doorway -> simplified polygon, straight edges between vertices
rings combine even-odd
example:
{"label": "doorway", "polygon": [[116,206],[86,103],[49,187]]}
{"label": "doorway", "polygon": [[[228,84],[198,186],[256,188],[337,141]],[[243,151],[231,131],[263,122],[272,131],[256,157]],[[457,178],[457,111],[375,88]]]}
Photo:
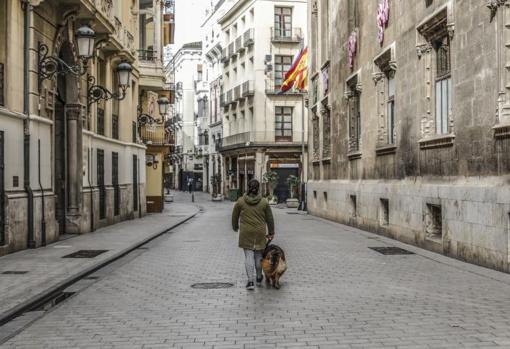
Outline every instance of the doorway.
{"label": "doorway", "polygon": [[272,169],[277,173],[279,177],[277,185],[274,192],[278,199],[278,203],[284,203],[290,197],[289,186],[287,182],[287,178],[291,175],[297,176],[299,178],[299,168],[276,168]]}

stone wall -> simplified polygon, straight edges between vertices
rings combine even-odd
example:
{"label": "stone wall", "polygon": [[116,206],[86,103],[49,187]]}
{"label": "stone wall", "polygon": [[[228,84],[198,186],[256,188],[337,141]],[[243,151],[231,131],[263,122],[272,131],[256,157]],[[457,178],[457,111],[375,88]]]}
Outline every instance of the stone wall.
{"label": "stone wall", "polygon": [[[313,0],[309,9],[311,29],[312,49],[317,53],[312,62],[310,75],[319,81],[318,104],[311,103],[311,124],[308,144],[318,143],[319,152],[310,157],[309,165],[311,181],[308,190],[308,207],[311,213],[370,230],[471,262],[508,271],[510,174],[510,120],[507,116],[508,86],[505,66],[510,52],[505,44],[509,7],[499,6],[492,21],[486,2],[433,0],[389,1],[389,20],[382,43],[378,43],[376,18],[378,1],[364,2],[348,0]],[[450,54],[451,104],[445,132],[437,132],[437,120],[435,84],[438,79],[439,38],[444,38]],[[391,73],[395,82],[395,142],[388,142],[387,81]],[[353,151],[353,126],[352,97],[356,92],[359,97],[360,126],[359,151]],[[348,65],[347,42],[352,32],[358,34],[352,68]],[[326,64],[329,68],[329,92],[324,90],[321,69]],[[324,126],[321,111],[324,107],[331,110],[331,128]],[[387,204],[389,211],[389,224],[382,224],[380,218],[382,207]],[[332,139],[330,157],[324,154],[324,139]],[[438,217],[442,222],[440,235],[431,233]],[[351,195],[356,196],[357,212],[354,218]],[[322,23],[327,20],[330,30],[325,34]],[[355,87],[348,86],[354,79]]]}

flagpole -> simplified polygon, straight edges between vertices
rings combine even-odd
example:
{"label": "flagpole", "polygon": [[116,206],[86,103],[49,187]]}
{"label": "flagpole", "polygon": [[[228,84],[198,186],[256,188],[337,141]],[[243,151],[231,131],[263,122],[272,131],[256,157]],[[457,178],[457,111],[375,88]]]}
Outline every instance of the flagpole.
{"label": "flagpole", "polygon": [[305,174],[305,144],[304,140],[305,136],[305,119],[304,115],[305,109],[305,93],[303,89],[301,92],[302,99],[301,118],[302,133],[301,142],[301,167],[302,165],[301,172],[301,197],[300,210],[306,211],[306,186],[304,172]]}

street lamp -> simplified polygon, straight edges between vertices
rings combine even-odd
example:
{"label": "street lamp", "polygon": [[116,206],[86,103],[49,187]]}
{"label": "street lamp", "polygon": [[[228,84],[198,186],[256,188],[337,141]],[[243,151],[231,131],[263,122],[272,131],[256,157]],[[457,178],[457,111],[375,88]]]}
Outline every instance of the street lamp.
{"label": "street lamp", "polygon": [[126,62],[122,62],[116,67],[115,71],[117,75],[118,87],[121,91],[120,93],[118,92],[113,93],[106,88],[100,85],[96,85],[96,81],[94,76],[88,74],[87,81],[87,94],[88,106],[101,100],[107,100],[111,99],[122,100],[126,97],[126,91],[129,87],[130,83],[130,79],[131,73],[133,69],[131,65]]}
{"label": "street lamp", "polygon": [[167,97],[160,97],[157,102],[159,106],[159,112],[162,116],[167,114],[169,109],[169,105],[170,103]]}
{"label": "street lamp", "polygon": [[95,33],[91,28],[86,25],[82,25],[75,33],[75,38],[78,49],[78,55],[81,61],[74,65],[70,65],[60,58],[54,56],[48,55],[49,49],[47,45],[43,43],[38,43],[38,86],[40,91],[42,82],[48,79],[52,79],[55,75],[62,74],[66,74],[70,73],[79,76],[86,74],[88,60],[93,56],[95,37]]}

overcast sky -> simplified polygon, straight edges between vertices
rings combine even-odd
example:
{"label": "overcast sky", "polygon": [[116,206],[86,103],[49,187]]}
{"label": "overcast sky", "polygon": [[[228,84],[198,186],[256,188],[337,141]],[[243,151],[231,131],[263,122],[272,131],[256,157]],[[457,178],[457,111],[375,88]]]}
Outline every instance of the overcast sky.
{"label": "overcast sky", "polygon": [[174,51],[175,52],[185,43],[196,41],[200,41],[200,27],[204,19],[205,11],[209,6],[212,1],[216,2],[218,0],[175,0],[176,12],[175,42]]}

